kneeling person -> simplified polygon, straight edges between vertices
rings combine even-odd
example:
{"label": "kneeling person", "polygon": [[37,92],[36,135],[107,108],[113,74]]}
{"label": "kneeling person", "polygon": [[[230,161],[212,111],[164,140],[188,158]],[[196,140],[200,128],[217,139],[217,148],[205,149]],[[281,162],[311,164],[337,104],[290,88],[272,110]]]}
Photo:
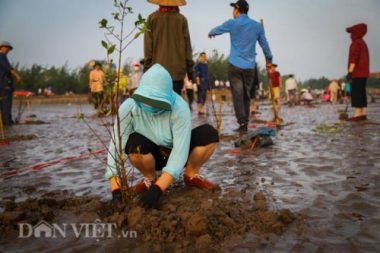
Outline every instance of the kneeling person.
{"label": "kneeling person", "polygon": [[[169,73],[159,64],[155,64],[143,76],[140,84],[131,99],[126,100],[119,109],[120,122],[121,144],[131,163],[135,167],[143,174],[143,180],[132,188],[138,193],[142,193],[140,199],[141,204],[147,208],[157,207],[158,201],[161,195],[180,175],[185,165],[184,180],[187,185],[208,189],[212,188],[213,184],[199,175],[199,169],[210,157],[213,153],[219,140],[217,131],[211,126],[206,124],[191,130],[191,116],[188,104],[172,89],[172,80]],[[121,198],[120,180],[117,176],[116,166],[120,163],[118,157],[119,144],[116,136],[117,128],[115,124],[114,133],[109,148],[106,176],[110,181],[113,200],[118,202]],[[156,175],[156,170],[163,170],[161,175],[157,180]]]}

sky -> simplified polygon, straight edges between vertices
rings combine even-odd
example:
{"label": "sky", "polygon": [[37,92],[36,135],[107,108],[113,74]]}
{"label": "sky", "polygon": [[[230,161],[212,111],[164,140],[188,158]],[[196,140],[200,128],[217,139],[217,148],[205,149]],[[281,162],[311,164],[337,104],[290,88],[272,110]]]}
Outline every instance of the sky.
{"label": "sky", "polygon": [[[279,70],[283,74],[293,73],[302,80],[324,76],[328,78],[339,78],[347,72],[348,49],[351,42],[349,35],[345,31],[346,27],[359,23],[368,23],[368,33],[365,38],[370,51],[371,72],[380,72],[380,29],[378,12],[380,8],[380,0],[248,0],[250,7],[249,16],[257,21],[264,20],[266,35]],[[8,56],[12,63],[27,67],[36,64],[48,67],[67,65],[71,70],[80,67],[93,59],[104,59],[106,55],[105,50],[101,46],[101,40],[104,40],[104,31],[99,29],[98,22],[103,18],[111,19],[111,13],[115,11],[112,0],[0,0],[0,41],[9,41],[15,47]],[[232,0],[187,0],[187,6],[181,7],[181,13],[187,17],[194,53],[204,51],[210,54],[214,48],[228,56],[230,48],[229,34],[225,34],[212,39],[208,38],[207,34],[213,28],[232,18],[232,9],[229,5]],[[158,8],[144,0],[129,0],[129,4],[135,13],[127,18],[126,32],[130,31],[139,12],[144,18]],[[123,56],[124,62],[143,57],[143,36],[129,46]],[[265,62],[261,48],[257,45],[257,60],[262,66]]]}

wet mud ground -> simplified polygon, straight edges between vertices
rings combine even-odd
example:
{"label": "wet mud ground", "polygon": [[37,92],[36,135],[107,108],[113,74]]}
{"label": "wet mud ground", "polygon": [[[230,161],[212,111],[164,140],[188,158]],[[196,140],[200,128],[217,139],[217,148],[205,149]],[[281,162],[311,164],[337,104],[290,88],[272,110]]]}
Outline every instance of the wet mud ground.
{"label": "wet mud ground", "polygon": [[[0,252],[209,252],[380,252],[380,161],[380,103],[374,103],[369,106],[369,122],[335,124],[339,117],[339,111],[344,109],[344,105],[317,105],[312,108],[300,106],[290,108],[283,106],[281,114],[288,125],[279,131],[274,139],[275,144],[267,148],[257,148],[253,153],[246,150],[239,153],[235,152],[234,142],[238,137],[232,130],[237,127],[231,106],[227,104],[223,106],[222,138],[215,153],[202,169],[202,174],[219,185],[220,189],[208,192],[187,188],[180,181],[163,196],[160,211],[144,211],[132,203],[125,207],[114,208],[109,203],[111,196],[108,183],[104,176],[105,154],[89,155],[89,150],[100,151],[104,149],[103,144],[76,115],[83,112],[87,121],[101,138],[108,144],[109,137],[107,129],[103,125],[109,125],[110,118],[97,119],[90,105],[63,105],[33,106],[32,112],[38,120],[49,124],[20,124],[6,129],[6,136],[34,136],[30,138],[11,141],[10,145],[0,145]],[[77,239],[71,232],[64,238],[19,238],[18,222],[27,222],[34,225],[42,219],[51,223],[116,223],[119,227],[137,231],[137,238],[87,238],[83,235]],[[193,127],[206,122],[214,124],[213,115],[200,117],[193,112]],[[259,119],[271,119],[271,111],[268,103],[261,103]],[[48,166],[31,167],[49,161],[59,161]],[[251,128],[263,126],[257,120],[250,123]],[[135,170],[133,180],[138,181],[140,175]]]}

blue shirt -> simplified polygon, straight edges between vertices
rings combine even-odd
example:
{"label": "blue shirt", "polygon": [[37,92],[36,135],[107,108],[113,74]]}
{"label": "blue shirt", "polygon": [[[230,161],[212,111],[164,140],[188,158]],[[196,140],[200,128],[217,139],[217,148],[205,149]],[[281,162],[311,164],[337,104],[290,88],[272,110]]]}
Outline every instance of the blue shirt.
{"label": "blue shirt", "polygon": [[268,63],[272,63],[272,59],[273,57],[269,46],[263,29],[260,24],[256,21],[251,19],[245,14],[241,14],[237,18],[228,20],[223,24],[213,29],[209,33],[209,35],[212,36],[220,35],[226,33],[230,33],[231,49],[229,60],[229,63],[239,68],[244,69],[253,69],[256,64],[256,42],[258,41],[263,50],[265,56]]}
{"label": "blue shirt", "polygon": [[10,64],[6,55],[2,53],[0,53],[0,89],[4,87],[5,85],[10,86],[8,85],[12,86],[12,80],[10,72],[12,68]]}
{"label": "blue shirt", "polygon": [[200,84],[202,88],[208,88],[209,83],[208,72],[208,65],[203,63],[198,63],[195,67],[196,77],[199,77],[200,79]]}

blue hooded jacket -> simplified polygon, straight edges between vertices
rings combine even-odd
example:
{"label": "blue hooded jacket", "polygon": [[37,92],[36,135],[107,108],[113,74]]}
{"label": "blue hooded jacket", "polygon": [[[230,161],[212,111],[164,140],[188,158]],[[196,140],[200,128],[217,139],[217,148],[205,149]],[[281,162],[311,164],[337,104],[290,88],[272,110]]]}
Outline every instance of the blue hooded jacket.
{"label": "blue hooded jacket", "polygon": [[[169,73],[160,64],[155,64],[143,75],[139,86],[131,99],[127,99],[119,108],[121,141],[121,146],[124,152],[125,146],[129,137],[132,133],[136,132],[144,136],[156,144],[167,148],[172,149],[166,165],[162,170],[177,179],[178,179],[187,161],[190,147],[191,127],[191,116],[189,108],[186,102],[177,94],[173,90],[172,85],[172,80]],[[114,138],[117,134],[117,122],[115,122],[113,135],[109,147],[107,166],[105,175],[107,179],[117,175],[116,165],[120,164],[119,153],[120,155],[118,138]]]}

